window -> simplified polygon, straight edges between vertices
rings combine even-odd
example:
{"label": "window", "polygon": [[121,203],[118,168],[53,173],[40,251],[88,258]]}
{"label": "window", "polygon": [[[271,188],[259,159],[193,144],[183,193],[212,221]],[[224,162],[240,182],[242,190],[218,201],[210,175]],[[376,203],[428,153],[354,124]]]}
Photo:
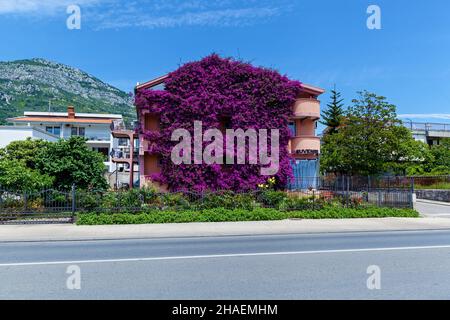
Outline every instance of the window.
{"label": "window", "polygon": [[128,144],[129,139],[127,138],[119,138],[118,141],[118,145],[121,146],[128,146],[129,142]]}
{"label": "window", "polygon": [[289,126],[288,124],[291,134],[291,135],[295,137],[296,135],[296,126],[295,122],[289,122]]}
{"label": "window", "polygon": [[84,137],[85,135],[85,128],[83,127],[72,127],[71,130],[71,136],[79,136]]}
{"label": "window", "polygon": [[62,128],[58,126],[52,127],[54,126],[47,126],[46,128],[46,132],[53,134],[57,136],[60,136],[61,129]]}

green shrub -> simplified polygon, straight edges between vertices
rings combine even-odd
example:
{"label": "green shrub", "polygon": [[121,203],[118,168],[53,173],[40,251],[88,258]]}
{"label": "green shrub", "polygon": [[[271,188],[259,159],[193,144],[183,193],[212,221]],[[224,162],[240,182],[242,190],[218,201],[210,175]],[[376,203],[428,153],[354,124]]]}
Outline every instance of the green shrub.
{"label": "green shrub", "polygon": [[271,208],[254,208],[253,210],[216,208],[197,211],[191,210],[170,211],[152,210],[145,213],[132,214],[128,213],[115,213],[111,214],[103,213],[94,213],[78,214],[77,225],[130,224],[167,223],[206,222],[237,221],[262,221],[279,220],[292,218],[299,219],[332,219],[355,218],[373,218],[396,217],[406,217],[415,218],[419,216],[415,210],[409,209],[403,209],[381,208],[375,207],[360,209],[356,209],[336,208],[331,207],[320,210],[288,211],[282,211]]}
{"label": "green shrub", "polygon": [[[81,191],[83,192],[77,192],[77,206],[81,209],[87,211],[94,211],[98,208],[105,204],[103,202],[105,198],[98,194],[93,192],[87,192]],[[109,209],[113,207],[104,207]]]}
{"label": "green shrub", "polygon": [[212,209],[216,208],[235,209],[244,209],[251,210],[255,207],[257,207],[255,199],[253,195],[249,193],[241,194],[228,191],[218,193],[206,193],[202,196],[198,197],[195,201],[192,202],[192,208],[201,209]]}
{"label": "green shrub", "polygon": [[267,190],[263,190],[258,196],[258,201],[260,201],[263,206],[268,207],[275,208],[279,208],[282,202],[283,202],[287,199],[287,195],[286,192],[281,191]]}
{"label": "green shrub", "polygon": [[161,209],[188,209],[190,208],[190,204],[188,200],[183,194],[179,193],[166,193],[162,194],[159,194],[158,197],[160,201],[158,201],[158,202],[161,207]]}
{"label": "green shrub", "polygon": [[280,210],[284,211],[305,210],[320,210],[324,208],[324,204],[323,200],[318,199],[311,196],[307,196],[309,197],[297,198],[286,198],[280,205]]}

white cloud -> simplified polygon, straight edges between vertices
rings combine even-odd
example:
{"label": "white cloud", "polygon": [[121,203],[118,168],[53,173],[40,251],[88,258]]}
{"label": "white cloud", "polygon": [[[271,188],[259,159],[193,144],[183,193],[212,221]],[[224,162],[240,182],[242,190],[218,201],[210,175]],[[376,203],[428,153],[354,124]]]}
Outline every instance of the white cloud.
{"label": "white cloud", "polygon": [[64,9],[69,5],[73,4],[80,5],[90,5],[99,3],[102,0],[0,0],[0,14],[14,14],[18,15],[29,14],[36,14],[44,16],[45,15],[53,14],[59,10]]}
{"label": "white cloud", "polygon": [[265,7],[261,8],[253,8],[231,9],[215,10],[195,12],[186,12],[181,14],[169,15],[151,15],[143,14],[122,16],[115,19],[102,19],[97,29],[123,28],[126,27],[143,27],[152,29],[157,28],[166,28],[184,26],[232,26],[253,24],[255,20],[277,16],[281,12],[276,8]]}
{"label": "white cloud", "polygon": [[404,119],[408,118],[417,119],[437,119],[450,120],[450,114],[401,114],[397,116],[400,118],[404,118]]}
{"label": "white cloud", "polygon": [[96,29],[112,29],[137,27],[150,29],[159,28],[167,28],[185,26],[227,26],[250,25],[280,15],[286,11],[290,11],[292,6],[288,0],[168,0],[44,0],[0,0],[0,15],[29,15],[35,17],[49,17],[59,14],[66,14],[65,9],[68,5],[75,4],[80,6],[82,10],[84,25]]}

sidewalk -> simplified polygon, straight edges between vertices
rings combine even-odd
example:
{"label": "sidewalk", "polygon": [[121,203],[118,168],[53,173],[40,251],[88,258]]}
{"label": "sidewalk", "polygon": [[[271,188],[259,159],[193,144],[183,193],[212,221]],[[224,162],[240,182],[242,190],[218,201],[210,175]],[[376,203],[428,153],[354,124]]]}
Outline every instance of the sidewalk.
{"label": "sidewalk", "polygon": [[421,203],[425,203],[438,205],[445,206],[450,206],[450,203],[449,202],[445,202],[429,200],[421,199],[417,199],[417,202]]}
{"label": "sidewalk", "polygon": [[352,219],[330,220],[295,220],[248,222],[197,223],[181,224],[118,225],[106,226],[77,226],[69,224],[37,225],[0,225],[0,242],[31,241],[56,241],[79,240],[104,240],[123,239],[179,237],[222,236],[251,235],[294,234],[350,232],[387,231],[433,230],[450,229],[450,219],[446,218],[383,218],[381,219]]}

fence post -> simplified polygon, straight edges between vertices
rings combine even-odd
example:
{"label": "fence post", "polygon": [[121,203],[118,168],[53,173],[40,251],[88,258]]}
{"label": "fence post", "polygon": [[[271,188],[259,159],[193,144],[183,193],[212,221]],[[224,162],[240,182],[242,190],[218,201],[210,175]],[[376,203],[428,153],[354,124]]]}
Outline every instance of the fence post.
{"label": "fence post", "polygon": [[27,197],[27,193],[25,190],[23,194],[24,202],[24,213],[28,212],[27,211],[27,199],[28,201]]}
{"label": "fence post", "polygon": [[378,189],[378,200],[377,198],[378,202],[377,200],[378,204],[378,207],[381,207],[382,197],[381,191],[382,190]]}
{"label": "fence post", "polygon": [[411,177],[411,181],[410,198],[410,208],[414,208],[414,198],[415,188],[415,184],[414,177]]}
{"label": "fence post", "polygon": [[349,202],[350,198],[349,200],[350,194],[350,180],[348,176],[347,177],[347,184],[346,197],[347,209],[349,206]]}
{"label": "fence post", "polygon": [[313,188],[312,192],[313,196],[313,210],[315,210],[315,192]]}
{"label": "fence post", "polygon": [[72,213],[72,222],[74,221],[76,209],[76,188],[74,183],[71,188],[72,200],[72,207],[71,205]]}

